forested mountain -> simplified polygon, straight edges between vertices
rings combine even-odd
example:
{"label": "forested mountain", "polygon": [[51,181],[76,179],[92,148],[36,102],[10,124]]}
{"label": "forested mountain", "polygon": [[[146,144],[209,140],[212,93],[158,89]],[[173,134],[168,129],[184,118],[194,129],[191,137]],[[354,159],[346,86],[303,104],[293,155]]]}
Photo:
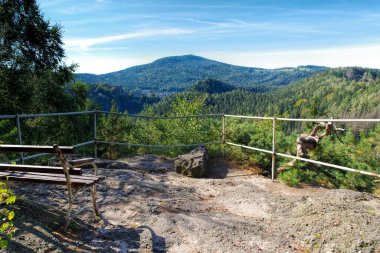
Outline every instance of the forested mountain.
{"label": "forested mountain", "polygon": [[295,81],[312,75],[316,73],[327,69],[326,67],[312,66],[302,66],[295,68],[265,69],[259,68],[244,67],[227,64],[192,55],[168,57],[157,60],[149,64],[131,67],[124,70],[100,75],[88,74],[76,74],[76,79],[88,83],[106,83],[114,85],[119,85],[128,90],[133,89],[160,91],[181,91],[189,87],[195,82],[207,78],[214,78],[232,85],[240,87],[271,86],[277,86],[286,85]]}
{"label": "forested mountain", "polygon": [[[291,117],[300,118],[332,117],[339,118],[373,118],[380,117],[380,71],[378,70],[359,68],[339,68],[326,71],[301,80],[293,84],[281,88],[273,92],[263,93],[257,93],[240,89],[218,94],[210,94],[207,99],[206,102],[212,112],[247,115],[286,115]],[[167,113],[174,98],[170,97],[153,106],[155,112],[161,114]]]}

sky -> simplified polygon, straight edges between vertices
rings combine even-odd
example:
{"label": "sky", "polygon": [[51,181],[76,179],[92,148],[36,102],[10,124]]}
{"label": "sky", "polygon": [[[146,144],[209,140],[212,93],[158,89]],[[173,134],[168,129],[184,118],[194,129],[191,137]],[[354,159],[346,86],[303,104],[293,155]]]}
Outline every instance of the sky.
{"label": "sky", "polygon": [[58,23],[62,28],[68,65],[74,63],[79,65],[77,72],[101,74],[124,69],[135,65],[146,64],[163,57],[192,54],[235,65],[268,68],[291,67],[302,65],[320,65],[332,67],[357,66],[380,68],[380,1],[376,0],[79,0],[37,0],[43,15],[53,24]]}

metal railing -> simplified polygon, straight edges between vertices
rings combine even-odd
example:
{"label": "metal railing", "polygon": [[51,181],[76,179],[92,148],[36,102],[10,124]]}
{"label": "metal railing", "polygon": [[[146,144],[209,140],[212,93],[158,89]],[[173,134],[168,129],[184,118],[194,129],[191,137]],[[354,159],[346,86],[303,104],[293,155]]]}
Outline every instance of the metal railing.
{"label": "metal railing", "polygon": [[[150,116],[138,115],[114,112],[102,111],[82,111],[80,112],[50,113],[38,114],[7,115],[0,115],[0,119],[15,119],[16,123],[18,139],[18,144],[21,145],[23,144],[22,137],[22,131],[20,121],[22,119],[44,117],[65,116],[88,115],[93,115],[93,140],[88,141],[72,145],[74,147],[80,147],[90,145],[94,145],[94,157],[97,158],[98,148],[98,144],[112,144],[116,145],[136,147],[157,148],[169,148],[190,147],[202,145],[209,145],[222,144],[222,141],[217,141],[202,143],[181,144],[171,145],[157,145],[149,144],[131,143],[115,141],[98,140],[97,131],[97,121],[98,115],[114,115],[152,120],[165,120],[176,119],[199,118],[213,118],[211,117],[223,118],[223,114],[190,115],[176,116],[165,117],[161,116]],[[12,160],[11,162],[19,162],[24,163],[24,161],[31,159],[42,157],[50,154],[43,153],[32,155],[25,157],[20,152],[20,158]]]}
{"label": "metal railing", "polygon": [[[58,116],[81,115],[93,115],[93,139],[85,142],[72,145],[75,147],[80,147],[90,145],[94,145],[94,157],[97,157],[98,144],[109,144],[129,146],[156,148],[166,148],[189,147],[200,145],[210,145],[217,144],[228,145],[270,154],[272,157],[271,176],[273,181],[275,176],[276,156],[295,159],[342,170],[371,176],[380,178],[379,174],[338,165],[299,157],[287,154],[276,152],[276,121],[282,121],[305,122],[373,122],[380,122],[380,119],[301,119],[285,118],[265,117],[219,114],[197,115],[190,115],[166,117],[158,116],[148,116],[102,111],[83,111],[81,112],[51,113],[39,114],[7,115],[0,115],[0,119],[15,119],[16,123],[18,139],[18,144],[22,145],[22,131],[20,121],[19,119]],[[136,143],[118,142],[114,142],[97,139],[97,114],[107,114],[146,119],[167,119],[204,118],[216,117],[221,119],[222,123],[221,136],[221,140],[212,142],[170,145],[152,145]],[[257,120],[268,120],[272,121],[272,150],[268,150],[256,147],[253,147],[227,141],[226,140],[226,118],[250,119]],[[23,162],[26,160],[41,157],[48,154],[39,154],[23,157],[23,154],[20,154],[20,159],[13,160]]]}
{"label": "metal railing", "polygon": [[[276,152],[276,122],[279,121],[305,122],[373,122],[377,123],[380,122],[380,119],[302,119],[286,118],[264,117],[249,116],[231,115],[223,115],[223,118],[253,119],[256,120],[268,120],[272,121],[272,150],[268,150],[260,148],[248,146],[240,144],[224,141],[224,144],[240,147],[246,149],[254,150],[272,155],[272,162],[271,173],[272,181],[274,181],[275,173],[275,162],[276,156],[282,156],[280,157],[290,158],[303,161],[338,169],[351,172],[358,173],[366,175],[380,178],[380,174],[369,172],[347,167],[319,161],[310,159],[303,158],[299,157],[278,152]],[[226,119],[223,119],[223,138],[221,139],[225,140],[225,124]]]}

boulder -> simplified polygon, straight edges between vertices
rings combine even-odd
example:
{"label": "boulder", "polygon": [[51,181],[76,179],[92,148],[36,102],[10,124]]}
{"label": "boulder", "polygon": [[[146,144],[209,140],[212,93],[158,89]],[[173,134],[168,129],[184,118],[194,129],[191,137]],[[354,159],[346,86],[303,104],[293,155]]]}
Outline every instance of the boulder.
{"label": "boulder", "polygon": [[207,150],[205,146],[199,146],[190,152],[190,153],[178,156],[175,160],[174,163],[176,170],[177,173],[187,176],[191,177],[198,178],[202,177],[205,173],[207,169],[208,154]]}

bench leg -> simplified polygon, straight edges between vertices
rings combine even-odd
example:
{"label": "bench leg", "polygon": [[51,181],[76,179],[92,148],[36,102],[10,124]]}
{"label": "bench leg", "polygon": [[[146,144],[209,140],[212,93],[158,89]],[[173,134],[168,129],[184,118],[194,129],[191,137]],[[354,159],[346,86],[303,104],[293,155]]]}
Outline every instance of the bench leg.
{"label": "bench leg", "polygon": [[94,176],[97,176],[98,174],[98,168],[96,164],[95,163],[94,161],[93,163],[91,163],[93,167],[94,172]]}
{"label": "bench leg", "polygon": [[[98,217],[100,216],[99,211],[97,207],[96,198],[96,185],[94,184],[91,188],[91,192],[93,205],[94,211],[95,216]],[[98,168],[96,164],[95,163],[95,162],[90,163],[92,164],[94,172],[94,176],[97,176],[98,174]]]}
{"label": "bench leg", "polygon": [[95,183],[92,187],[91,185],[91,192],[93,205],[94,213],[96,218],[100,216],[99,211],[97,207],[96,198],[96,188]]}
{"label": "bench leg", "polygon": [[73,208],[72,198],[69,198],[69,204],[67,212],[65,219],[65,223],[64,226],[63,231],[66,232],[69,224],[71,220],[72,206]]}
{"label": "bench leg", "polygon": [[64,231],[66,232],[68,226],[70,221],[71,212],[72,212],[73,201],[74,201],[72,189],[71,180],[69,173],[67,164],[62,152],[57,144],[54,144],[53,147],[61,164],[62,165],[66,180],[68,193],[68,197],[69,205],[66,217],[66,221],[64,227]]}

